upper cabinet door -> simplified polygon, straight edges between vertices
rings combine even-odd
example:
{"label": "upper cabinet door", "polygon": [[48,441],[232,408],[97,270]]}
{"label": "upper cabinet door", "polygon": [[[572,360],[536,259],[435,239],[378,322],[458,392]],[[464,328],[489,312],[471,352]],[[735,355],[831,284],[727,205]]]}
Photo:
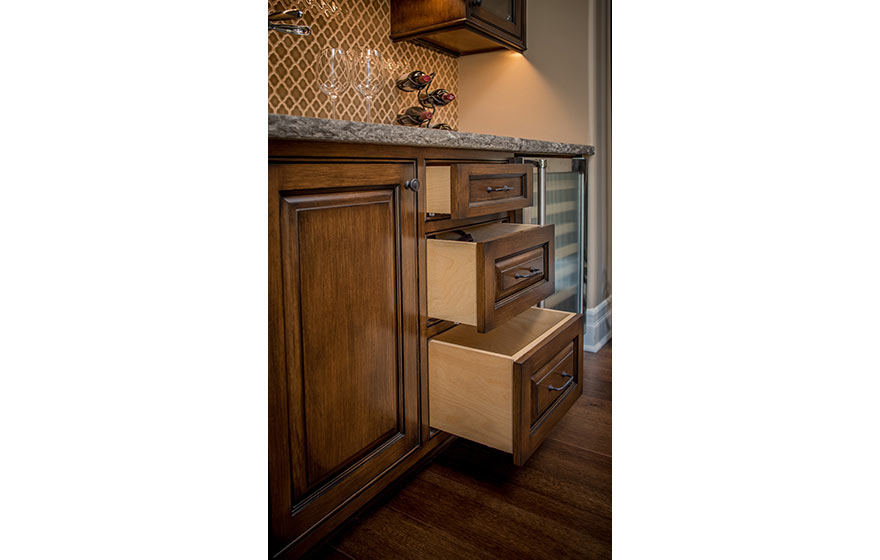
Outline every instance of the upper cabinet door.
{"label": "upper cabinet door", "polygon": [[469,7],[469,17],[509,34],[518,39],[523,40],[522,36],[524,13],[522,0],[471,0]]}
{"label": "upper cabinet door", "polygon": [[417,194],[403,187],[406,181],[416,176],[415,164],[281,163],[269,166],[269,300],[270,362],[269,445],[272,533],[279,544],[293,542],[392,465],[420,445],[419,404],[419,316],[416,227]]}

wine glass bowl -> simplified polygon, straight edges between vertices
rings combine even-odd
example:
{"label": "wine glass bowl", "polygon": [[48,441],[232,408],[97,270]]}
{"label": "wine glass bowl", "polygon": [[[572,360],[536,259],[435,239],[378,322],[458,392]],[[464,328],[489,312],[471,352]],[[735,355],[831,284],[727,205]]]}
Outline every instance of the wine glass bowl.
{"label": "wine glass bowl", "polygon": [[366,122],[372,122],[371,109],[373,97],[386,85],[388,77],[388,70],[383,56],[379,50],[370,48],[357,50],[352,56],[352,81],[355,89],[365,100],[367,108]]}
{"label": "wine glass bowl", "polygon": [[328,20],[339,14],[340,9],[335,1],[329,0],[331,1],[327,1],[323,8],[323,14]]}
{"label": "wine glass bowl", "polygon": [[388,83],[392,90],[393,91],[395,89],[396,81],[399,75],[402,74],[406,66],[404,62],[399,59],[394,59],[386,58],[386,68],[388,72]]}
{"label": "wine glass bowl", "polygon": [[344,50],[340,48],[327,47],[320,52],[319,63],[320,90],[331,98],[331,119],[337,119],[336,106],[338,97],[349,89],[350,83],[350,61]]}

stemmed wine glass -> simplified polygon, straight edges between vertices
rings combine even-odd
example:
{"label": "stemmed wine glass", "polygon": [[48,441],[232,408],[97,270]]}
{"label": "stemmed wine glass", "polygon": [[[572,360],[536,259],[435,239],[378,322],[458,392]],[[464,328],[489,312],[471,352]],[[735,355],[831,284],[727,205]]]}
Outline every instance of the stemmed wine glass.
{"label": "stemmed wine glass", "polygon": [[405,64],[399,59],[392,59],[386,58],[386,66],[389,76],[388,82],[393,91],[395,88],[396,81],[398,77],[404,70]]}
{"label": "stemmed wine glass", "polygon": [[319,62],[319,74],[322,80],[320,86],[321,91],[330,97],[332,119],[337,119],[336,106],[338,97],[347,90],[350,84],[350,61],[342,48],[326,48],[321,51]]}
{"label": "stemmed wine glass", "polygon": [[305,9],[304,11],[313,11],[316,16],[320,14],[324,15],[325,17],[329,19],[339,14],[341,10],[334,0],[301,0]]}
{"label": "stemmed wine glass", "polygon": [[377,94],[386,83],[387,75],[387,68],[381,52],[376,49],[367,48],[358,51],[352,56],[353,68],[352,72],[355,90],[365,98],[367,109],[367,122],[371,122],[371,109],[373,96]]}

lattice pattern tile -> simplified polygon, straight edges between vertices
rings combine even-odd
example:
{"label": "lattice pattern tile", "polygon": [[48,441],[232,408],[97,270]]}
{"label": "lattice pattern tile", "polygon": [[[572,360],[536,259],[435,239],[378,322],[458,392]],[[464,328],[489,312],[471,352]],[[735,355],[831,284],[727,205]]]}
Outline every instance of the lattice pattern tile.
{"label": "lattice pattern tile", "polygon": [[[328,47],[340,47],[346,50],[369,47],[378,48],[388,60],[402,64],[403,71],[418,70],[437,73],[433,84],[458,94],[458,64],[457,59],[408,42],[394,43],[390,40],[390,2],[386,0],[335,0],[342,13],[329,19],[310,9],[298,23],[312,26],[312,35],[306,37],[294,36],[272,31],[268,31],[268,111],[275,113],[330,118],[331,108],[329,97],[320,92],[317,62],[321,49]],[[373,99],[373,122],[392,124],[397,113],[416,103],[414,93],[400,92],[388,80],[389,84]],[[366,107],[363,98],[350,87],[337,101],[337,119],[366,121]],[[458,129],[457,101],[447,106],[439,108],[434,123],[444,122]],[[296,0],[269,2],[269,11],[299,7]]]}

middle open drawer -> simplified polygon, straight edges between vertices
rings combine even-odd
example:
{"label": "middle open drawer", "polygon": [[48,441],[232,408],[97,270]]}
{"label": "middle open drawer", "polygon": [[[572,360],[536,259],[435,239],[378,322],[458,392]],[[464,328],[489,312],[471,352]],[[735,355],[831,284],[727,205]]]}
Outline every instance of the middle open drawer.
{"label": "middle open drawer", "polygon": [[505,223],[490,223],[438,234],[427,240],[427,268],[428,316],[475,326],[478,332],[487,332],[554,293],[554,225],[543,226]]}

